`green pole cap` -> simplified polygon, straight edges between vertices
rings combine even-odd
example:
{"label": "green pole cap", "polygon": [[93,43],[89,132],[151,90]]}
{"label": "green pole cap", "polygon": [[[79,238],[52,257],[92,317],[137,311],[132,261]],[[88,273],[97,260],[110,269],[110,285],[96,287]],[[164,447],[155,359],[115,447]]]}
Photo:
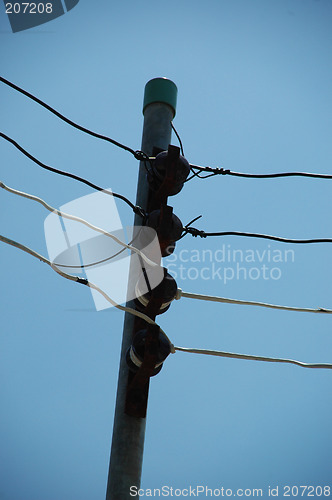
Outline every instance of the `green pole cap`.
{"label": "green pole cap", "polygon": [[175,116],[176,112],[177,94],[178,90],[174,82],[164,77],[162,78],[155,78],[146,83],[145,89],[143,107],[143,115],[147,106],[153,103],[163,103],[168,105],[172,108],[173,112],[173,117]]}

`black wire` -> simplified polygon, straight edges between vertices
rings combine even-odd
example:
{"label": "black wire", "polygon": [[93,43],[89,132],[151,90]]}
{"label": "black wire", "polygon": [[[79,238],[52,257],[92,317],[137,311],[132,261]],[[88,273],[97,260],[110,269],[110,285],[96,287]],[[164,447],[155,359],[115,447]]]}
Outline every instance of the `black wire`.
{"label": "black wire", "polygon": [[200,175],[199,170],[197,173],[191,166],[191,172],[194,174],[192,175],[183,182],[187,182],[191,180],[195,177],[197,177],[201,179],[204,179],[215,176],[221,173],[219,171],[215,172],[212,173],[204,176]]}
{"label": "black wire", "polygon": [[332,238],[305,239],[292,239],[256,233],[249,233],[233,231],[221,232],[206,232],[190,227],[185,227],[184,230],[186,235],[188,233],[195,237],[199,236],[200,237],[204,238],[212,236],[237,236],[257,238],[267,239],[287,243],[295,243],[299,244],[316,243],[332,243]]}
{"label": "black wire", "polygon": [[58,267],[64,268],[83,269],[89,267],[96,266],[103,263],[113,259],[114,258],[120,254],[125,250],[127,250],[128,249],[124,248],[112,256],[106,258],[99,261],[94,262],[89,264],[77,265],[71,265],[69,264],[67,265],[56,262],[53,262],[54,265]]}
{"label": "black wire", "polygon": [[183,234],[181,236],[178,241],[180,240],[190,232],[188,229],[190,229],[189,226],[196,221],[201,218],[202,218],[202,215],[198,216],[193,219],[183,227]]}
{"label": "black wire", "polygon": [[[69,268],[76,268],[83,269],[89,267],[95,266],[111,260],[115,258],[122,253],[129,250],[127,247],[123,247],[123,248],[114,254],[104,259],[89,264],[77,265],[71,265],[69,264],[67,265],[55,262],[53,262],[54,265],[58,267]],[[143,227],[140,227],[138,232],[131,241],[129,241],[128,245],[133,245],[134,243],[140,235],[142,230],[143,229],[141,228],[146,226],[141,226]],[[138,253],[139,260],[140,258],[141,267],[145,266],[144,265],[143,260],[139,254]]]}
{"label": "black wire", "polygon": [[170,121],[171,125],[171,126],[179,142],[181,153],[183,157],[184,155],[183,145],[180,137],[180,136],[175,127],[172,121],[171,122]]}
{"label": "black wire", "polygon": [[72,178],[89,186],[99,191],[102,191],[114,197],[122,200],[130,206],[135,213],[137,213],[143,217],[146,215],[143,209],[135,205],[129,200],[124,196],[107,190],[81,177],[71,173],[63,171],[47,165],[43,163],[29,153],[14,140],[5,134],[0,131],[0,137],[1,137],[9,142],[13,145],[22,153],[42,168],[61,175]]}
{"label": "black wire", "polygon": [[198,174],[193,171],[192,171],[193,173],[194,174],[189,177],[184,181],[183,180],[183,184],[188,182],[194,178],[195,177],[200,177],[199,174]]}
{"label": "black wire", "polygon": [[201,179],[204,179],[218,175],[217,171],[216,173],[213,173],[203,176],[196,172],[196,176]]}
{"label": "black wire", "polygon": [[235,172],[229,171],[231,170],[221,168],[203,167],[195,165],[190,165],[192,171],[196,169],[200,172],[209,172],[209,175],[203,177],[198,175],[197,176],[201,178],[207,178],[216,175],[229,175],[238,177],[251,178],[269,178],[288,177],[292,177],[296,176],[301,177],[306,177],[328,179],[332,179],[332,175],[325,174],[321,174],[302,172],[289,172],[266,174],[254,174]]}
{"label": "black wire", "polygon": [[204,179],[218,175],[218,173],[213,173],[203,176],[199,176],[199,178]]}
{"label": "black wire", "polygon": [[267,178],[290,177],[296,177],[294,176],[305,177],[317,178],[328,179],[332,179],[332,175],[324,174],[320,174],[301,172],[287,172],[283,173],[265,174],[249,174],[236,172],[226,171],[227,176],[228,175],[240,177],[251,178]]}
{"label": "black wire", "polygon": [[[128,250],[125,246],[121,250],[114,254],[104,259],[89,264],[77,265],[67,265],[55,262],[53,262],[54,265],[58,267],[67,268],[76,268],[83,269],[89,267],[95,266],[111,260],[113,259],[125,251]],[[133,242],[135,238],[127,244],[132,245]]]}
{"label": "black wire", "polygon": [[[28,92],[6,79],[0,76],[0,81],[15,90],[19,92],[40,105],[68,124],[79,130],[99,139],[107,141],[120,148],[129,152],[138,160],[144,161],[150,159],[143,151],[135,150],[109,137],[96,133],[72,121],[32,94]],[[221,168],[202,167],[194,165],[190,165],[192,171],[195,176],[200,177],[199,175],[195,174],[194,169],[211,172],[211,174],[201,178],[207,178],[217,174],[249,178],[274,178],[281,177],[298,176],[318,178],[332,179],[332,175],[301,172],[290,172],[270,174],[250,174],[235,172]],[[182,141],[171,120],[171,125],[179,142],[182,155],[184,156]]]}
{"label": "black wire", "polygon": [[184,226],[185,229],[188,229],[190,225],[201,218],[202,218],[202,215],[198,216],[197,216]]}
{"label": "black wire", "polygon": [[68,124],[79,130],[88,134],[92,136],[106,141],[111,143],[116,146],[131,153],[136,159],[141,160],[148,159],[148,156],[144,152],[140,151],[134,151],[131,147],[126,146],[119,142],[106,136],[99,134],[88,129],[76,123],[69,119],[41,100],[30,93],[19,87],[13,83],[0,76],[0,81],[34,101]]}

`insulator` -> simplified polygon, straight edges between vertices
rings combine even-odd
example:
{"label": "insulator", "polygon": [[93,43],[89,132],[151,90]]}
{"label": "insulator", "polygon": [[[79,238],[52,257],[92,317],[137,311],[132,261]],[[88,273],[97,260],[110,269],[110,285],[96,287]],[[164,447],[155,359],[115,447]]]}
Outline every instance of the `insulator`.
{"label": "insulator", "polygon": [[[148,181],[150,186],[152,190],[157,191],[160,187],[164,180],[167,172],[167,163],[168,151],[163,151],[157,155],[153,163],[151,168],[148,173]],[[181,191],[184,182],[187,178],[190,172],[190,164],[183,155],[179,155],[176,165],[176,170],[175,174],[174,183],[168,194],[170,196],[177,194]]]}
{"label": "insulator", "polygon": [[[183,231],[183,226],[181,221],[173,212],[172,216],[172,220],[169,229],[168,227],[167,235],[170,242],[174,242],[180,239]],[[159,229],[161,210],[155,210],[148,214],[146,225],[156,230],[156,231],[159,236]]]}
{"label": "insulator", "polygon": [[[137,332],[134,337],[133,342],[126,354],[126,361],[129,368],[132,372],[137,372],[142,364],[144,358],[146,338],[148,334],[148,329],[144,329]],[[162,367],[163,363],[171,351],[170,343],[166,335],[159,329],[158,338],[158,346],[157,361],[151,376],[153,376],[160,372]]]}
{"label": "insulator", "polygon": [[156,268],[150,268],[144,273],[142,273],[136,285],[135,290],[136,297],[135,302],[137,306],[140,310],[144,311],[150,300],[153,292],[155,297],[162,298],[163,302],[157,314],[161,314],[165,312],[169,309],[171,302],[175,299],[177,292],[177,285],[175,279],[168,273],[166,268],[163,268],[164,277],[158,285],[150,291],[149,290],[150,283],[156,283],[155,275],[160,276],[160,267]]}

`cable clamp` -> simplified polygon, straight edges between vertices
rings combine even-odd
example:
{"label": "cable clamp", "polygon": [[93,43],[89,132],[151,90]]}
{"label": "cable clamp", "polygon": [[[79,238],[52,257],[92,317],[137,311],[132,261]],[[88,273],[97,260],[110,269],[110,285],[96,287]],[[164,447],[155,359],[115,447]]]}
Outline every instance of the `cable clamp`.
{"label": "cable clamp", "polygon": [[87,279],[83,278],[77,277],[76,281],[81,284],[88,285],[89,285],[89,281]]}
{"label": "cable clamp", "polygon": [[206,166],[201,172],[201,173],[206,172],[211,172],[212,174],[219,175],[219,174],[224,175],[230,174],[230,170],[229,169],[225,169],[221,167],[214,167]]}
{"label": "cable clamp", "polygon": [[139,215],[140,216],[144,219],[148,216],[147,215],[144,209],[139,206],[135,206],[133,209],[133,211],[134,213]]}
{"label": "cable clamp", "polygon": [[149,156],[147,154],[140,150],[138,150],[134,152],[134,157],[139,161],[147,161],[149,160]]}
{"label": "cable clamp", "polygon": [[176,293],[175,300],[180,300],[180,299],[182,296],[182,289],[180,288],[178,288]]}
{"label": "cable clamp", "polygon": [[206,233],[202,230],[201,230],[191,227],[187,228],[186,229],[187,233],[190,233],[193,237],[197,237],[198,236],[202,238],[206,238],[207,237]]}

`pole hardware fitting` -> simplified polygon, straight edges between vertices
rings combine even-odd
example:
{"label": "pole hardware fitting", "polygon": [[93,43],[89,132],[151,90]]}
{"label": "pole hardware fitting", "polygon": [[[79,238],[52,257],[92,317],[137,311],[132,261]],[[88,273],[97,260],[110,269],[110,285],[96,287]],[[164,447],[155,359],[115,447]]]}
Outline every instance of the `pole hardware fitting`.
{"label": "pole hardware fitting", "polygon": [[160,198],[163,196],[172,196],[177,194],[181,191],[182,187],[190,172],[190,165],[186,158],[180,154],[180,148],[169,144],[168,151],[163,151],[158,154],[152,162],[152,166],[147,175],[147,179],[150,187]]}
{"label": "pole hardware fitting", "polygon": [[[136,374],[141,367],[148,347],[148,329],[142,329],[135,334],[132,344],[128,349],[126,355],[126,361],[129,369]],[[155,364],[151,372],[150,376],[154,376],[159,373],[167,356],[171,353],[171,345],[166,335],[159,329],[158,335],[154,338],[155,361]]]}
{"label": "pole hardware fitting", "polygon": [[175,251],[175,242],[180,239],[183,232],[183,225],[181,221],[172,211],[172,207],[166,206],[162,206],[160,210],[155,210],[148,214],[146,220],[146,226],[153,228],[156,232],[158,236],[162,257],[166,257]]}
{"label": "pole hardware fitting", "polygon": [[143,271],[136,284],[135,291],[136,296],[135,303],[138,310],[145,312],[152,298],[153,298],[155,302],[158,300],[160,304],[157,311],[155,311],[156,315],[162,314],[168,310],[172,301],[176,299],[178,287],[174,278],[168,273],[166,268],[158,267],[160,266]]}

